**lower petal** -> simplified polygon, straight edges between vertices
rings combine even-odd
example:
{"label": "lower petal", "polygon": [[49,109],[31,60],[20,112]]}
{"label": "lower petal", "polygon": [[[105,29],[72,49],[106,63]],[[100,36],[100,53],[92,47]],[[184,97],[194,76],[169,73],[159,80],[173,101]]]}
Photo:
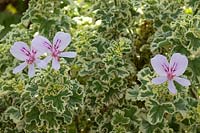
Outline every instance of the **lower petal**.
{"label": "lower petal", "polygon": [[37,64],[38,68],[43,68],[44,70],[47,66],[47,63],[45,61],[38,59],[36,61],[36,66]]}
{"label": "lower petal", "polygon": [[179,83],[179,84],[183,86],[187,86],[191,85],[190,81],[187,79],[178,77],[174,77],[174,80]]}
{"label": "lower petal", "polygon": [[60,52],[60,57],[65,57],[72,58],[76,57],[77,53],[76,55],[76,52],[62,52],[61,54]]}
{"label": "lower petal", "polygon": [[30,64],[32,65],[29,65],[29,68],[28,72],[29,78],[33,77],[35,75],[35,71],[34,64]]}
{"label": "lower petal", "polygon": [[47,64],[52,60],[52,57],[51,56],[47,56],[43,61]]}
{"label": "lower petal", "polygon": [[58,60],[54,58],[53,59],[52,64],[52,68],[56,70],[59,70],[60,66],[60,64]]}
{"label": "lower petal", "polygon": [[176,88],[173,81],[171,80],[169,80],[168,83],[168,88],[171,93],[176,94],[177,92]]}
{"label": "lower petal", "polygon": [[27,63],[25,62],[21,64],[13,69],[13,73],[15,74],[22,71],[27,65]]}
{"label": "lower petal", "polygon": [[152,79],[152,83],[155,84],[161,84],[165,82],[166,80],[167,82],[167,77],[163,77],[165,76],[161,77],[157,77]]}

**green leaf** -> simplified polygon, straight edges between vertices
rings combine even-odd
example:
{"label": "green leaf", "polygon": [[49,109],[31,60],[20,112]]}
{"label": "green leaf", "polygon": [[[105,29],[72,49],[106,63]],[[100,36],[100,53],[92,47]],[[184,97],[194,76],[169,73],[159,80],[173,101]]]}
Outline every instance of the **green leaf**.
{"label": "green leaf", "polygon": [[21,117],[20,110],[17,108],[12,106],[8,108],[7,109],[5,112],[5,114],[9,116],[9,118],[13,120],[14,123],[18,123],[19,122]]}
{"label": "green leaf", "polygon": [[167,113],[173,113],[175,110],[175,108],[173,104],[169,103],[163,103],[161,104],[156,101],[152,100],[150,102],[150,106],[151,106],[150,110],[147,115],[147,117],[150,123],[154,125],[158,123],[162,122],[162,121],[164,118],[164,114]]}
{"label": "green leaf", "polygon": [[162,129],[164,127],[164,123],[160,123],[153,125],[146,120],[143,119],[141,124],[140,127],[140,131],[142,131],[142,133],[154,133],[155,130]]}
{"label": "green leaf", "polygon": [[92,89],[95,94],[100,92],[103,93],[105,87],[104,87],[100,81],[96,80],[95,79],[92,83],[92,87],[93,85]]}
{"label": "green leaf", "polygon": [[117,76],[122,77],[120,78],[124,78],[128,76],[129,74],[125,67],[120,67],[122,68],[117,68]]}
{"label": "green leaf", "polygon": [[164,47],[167,46],[171,44],[169,40],[164,40],[158,43],[158,45],[159,49],[160,47]]}
{"label": "green leaf", "polygon": [[40,116],[40,111],[36,106],[32,106],[34,107],[31,107],[30,111],[25,113],[25,119],[26,123],[30,124],[33,120],[34,121],[38,124],[40,121],[39,114]]}
{"label": "green leaf", "polygon": [[187,109],[186,104],[187,104],[183,98],[178,98],[180,99],[176,99],[174,102],[174,106],[175,105],[177,111],[186,111]]}
{"label": "green leaf", "polygon": [[195,66],[200,66],[200,57],[196,58],[195,58],[191,60],[190,59],[189,67],[191,67],[193,75],[193,78],[199,82],[200,82],[200,69],[197,67]]}
{"label": "green leaf", "polygon": [[200,38],[197,38],[194,34],[194,33],[190,31],[185,34],[186,39],[191,43],[188,44],[192,46],[191,47],[194,49],[192,50],[197,50],[199,47],[200,42]]}
{"label": "green leaf", "polygon": [[72,89],[71,87],[72,94],[69,99],[67,103],[67,106],[71,108],[69,109],[72,109],[77,106],[82,104],[83,102],[83,88],[78,83],[74,82],[73,84],[72,82]]}
{"label": "green leaf", "polygon": [[26,123],[25,127],[25,131],[28,132],[33,133],[37,132],[37,123],[34,121],[29,122],[31,123]]}
{"label": "green leaf", "polygon": [[139,93],[139,87],[132,87],[132,88],[127,90],[126,93],[126,99],[129,100],[136,101],[138,97]]}
{"label": "green leaf", "polygon": [[59,125],[56,119],[57,113],[55,112],[49,111],[45,111],[40,114],[40,118],[42,122],[42,126],[43,125],[46,123],[45,127],[46,125],[47,127],[47,129],[54,129],[52,128],[57,129]]}
{"label": "green leaf", "polygon": [[131,122],[130,120],[131,123],[133,120],[134,124],[135,125],[139,125],[140,121],[140,119],[138,117],[138,111],[139,111],[137,107],[134,106],[129,108],[124,109],[125,114],[124,117],[130,118]]}
{"label": "green leaf", "polygon": [[138,72],[137,76],[139,81],[145,86],[147,86],[149,82],[150,83],[152,78],[152,74],[153,74],[151,71],[149,67],[145,67],[147,68],[144,68]]}
{"label": "green leaf", "polygon": [[188,104],[186,105],[189,107],[197,107],[198,103],[198,102],[195,98],[189,97],[187,99]]}
{"label": "green leaf", "polygon": [[120,110],[115,110],[117,111],[113,112],[112,116],[113,114],[112,122],[111,120],[112,125],[122,124],[123,125],[127,124],[131,121],[130,120],[129,118],[124,116],[125,113],[124,112]]}
{"label": "green leaf", "polygon": [[66,108],[65,112],[60,116],[64,118],[64,122],[67,124],[73,123],[72,122],[73,116],[71,111],[67,109]]}
{"label": "green leaf", "polygon": [[[138,100],[143,100],[141,101],[147,100],[153,97],[154,97],[154,95],[152,91],[152,89],[151,91],[149,87],[147,90],[141,89],[140,94],[139,92]],[[143,86],[139,87],[142,88],[142,87]]]}
{"label": "green leaf", "polygon": [[[65,105],[68,103],[64,101],[67,99],[65,98],[67,98],[72,94],[67,90],[63,90],[65,91],[61,91],[56,95],[55,96],[49,95],[44,96],[44,98],[45,102],[44,102],[45,104],[50,102],[51,103],[52,103],[53,108],[55,108],[58,112],[62,112],[61,113],[65,111]],[[65,99],[65,100],[63,99],[64,97]]]}

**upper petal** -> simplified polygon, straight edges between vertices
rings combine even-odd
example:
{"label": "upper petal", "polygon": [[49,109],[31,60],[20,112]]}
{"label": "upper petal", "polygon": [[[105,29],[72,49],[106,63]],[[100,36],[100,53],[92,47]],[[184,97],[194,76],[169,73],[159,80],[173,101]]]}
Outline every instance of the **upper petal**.
{"label": "upper petal", "polygon": [[53,40],[53,43],[54,47],[58,48],[58,50],[62,51],[68,46],[71,41],[71,35],[68,33],[61,32],[57,32]]}
{"label": "upper petal", "polygon": [[191,85],[191,82],[187,79],[178,77],[174,77],[174,80],[183,86],[187,86]]}
{"label": "upper petal", "polygon": [[161,76],[163,77],[157,77],[152,79],[152,83],[156,84],[160,84],[165,82],[166,80],[167,82],[167,77]]}
{"label": "upper petal", "polygon": [[171,58],[170,63],[170,69],[172,69],[174,75],[175,74],[177,76],[178,76],[182,75],[185,71],[188,65],[188,60],[186,56],[182,55],[179,53],[174,53]]}
{"label": "upper petal", "polygon": [[169,64],[166,57],[162,55],[159,54],[157,55],[153,58],[151,60],[151,64],[156,73],[161,76],[166,76],[167,75],[166,70],[169,66]]}
{"label": "upper petal", "polygon": [[72,58],[76,57],[77,53],[76,55],[76,52],[62,52],[62,54],[61,52],[59,56],[61,57],[65,57]]}
{"label": "upper petal", "polygon": [[50,50],[52,46],[50,41],[46,38],[42,36],[39,36],[39,35],[35,37],[34,38],[31,43],[32,50],[33,49],[34,49],[38,51],[39,52],[39,56],[40,55],[47,52],[52,52]]}
{"label": "upper petal", "polygon": [[28,57],[27,55],[29,51],[30,53],[30,50],[27,44],[23,42],[15,42],[13,46],[11,46],[10,51],[10,52],[13,56],[19,60],[25,61]]}
{"label": "upper petal", "polygon": [[171,93],[176,94],[177,92],[176,88],[174,84],[173,80],[169,80],[168,83],[168,88]]}

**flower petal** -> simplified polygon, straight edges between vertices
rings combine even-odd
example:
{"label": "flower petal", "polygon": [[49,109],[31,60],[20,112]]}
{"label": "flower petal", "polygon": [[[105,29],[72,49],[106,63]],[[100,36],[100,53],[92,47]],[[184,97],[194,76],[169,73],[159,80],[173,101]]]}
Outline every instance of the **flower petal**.
{"label": "flower petal", "polygon": [[15,42],[13,46],[11,46],[10,51],[10,52],[13,56],[19,60],[25,61],[28,57],[26,54],[28,52],[30,52],[30,50],[27,44],[23,42]]}
{"label": "flower petal", "polygon": [[180,53],[176,53],[172,55],[170,62],[170,68],[172,68],[173,69],[174,67],[174,72],[173,73],[177,76],[178,76],[182,75],[185,71],[188,65],[188,60],[186,56],[180,54]]}
{"label": "flower petal", "polygon": [[47,64],[52,60],[52,56],[47,56],[43,61]]}
{"label": "flower petal", "polygon": [[155,84],[161,84],[165,82],[166,80],[167,82],[167,77],[161,76],[163,77],[157,77],[152,79],[152,83]]}
{"label": "flower petal", "polygon": [[174,84],[173,80],[169,80],[168,83],[168,88],[171,93],[176,94],[177,92],[176,88]]}
{"label": "flower petal", "polygon": [[187,79],[178,77],[174,77],[174,80],[179,83],[179,84],[183,86],[187,86],[191,85],[191,82]]}
{"label": "flower petal", "polygon": [[52,64],[52,68],[56,70],[59,70],[60,68],[60,64],[58,60],[54,58],[53,59]]}
{"label": "flower petal", "polygon": [[47,63],[43,60],[37,59],[36,60],[35,62],[38,67],[39,68],[43,68],[44,70],[47,66]]}
{"label": "flower petal", "polygon": [[58,49],[58,50],[62,51],[68,46],[71,41],[71,35],[68,33],[61,32],[57,32],[53,40],[53,44],[55,48],[56,46]]}
{"label": "flower petal", "polygon": [[161,76],[166,76],[167,74],[165,70],[165,68],[166,70],[168,66],[169,68],[169,64],[166,57],[162,55],[159,54],[157,55],[153,58],[151,60],[151,64],[156,73]]}
{"label": "flower petal", "polygon": [[46,38],[42,36],[38,36],[40,35],[37,36],[32,40],[31,45],[32,49],[33,49],[37,50],[39,54],[38,53],[37,57],[47,52],[51,53],[49,52],[52,52],[50,50],[52,46],[50,41]]}
{"label": "flower petal", "polygon": [[45,69],[50,61],[51,61],[52,57],[51,56],[47,56],[44,60],[41,60],[37,59],[40,61],[36,62],[36,63],[39,68],[41,68]]}
{"label": "flower petal", "polygon": [[34,64],[31,64],[27,67],[29,67],[28,72],[29,78],[33,77],[35,75],[35,71]]}
{"label": "flower petal", "polygon": [[13,69],[13,73],[15,74],[22,71],[27,65],[27,63],[25,62],[23,63],[22,63],[18,66]]}
{"label": "flower petal", "polygon": [[61,52],[59,56],[61,57],[65,57],[72,58],[76,57],[77,53],[76,55],[76,52],[62,52],[62,54]]}

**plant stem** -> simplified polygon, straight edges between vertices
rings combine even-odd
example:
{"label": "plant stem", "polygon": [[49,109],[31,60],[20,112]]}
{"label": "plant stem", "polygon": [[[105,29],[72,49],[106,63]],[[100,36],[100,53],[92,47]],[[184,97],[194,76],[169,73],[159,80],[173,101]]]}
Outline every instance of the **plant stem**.
{"label": "plant stem", "polygon": [[81,133],[81,131],[79,127],[79,122],[78,115],[75,115],[75,124],[77,132],[77,133]]}

